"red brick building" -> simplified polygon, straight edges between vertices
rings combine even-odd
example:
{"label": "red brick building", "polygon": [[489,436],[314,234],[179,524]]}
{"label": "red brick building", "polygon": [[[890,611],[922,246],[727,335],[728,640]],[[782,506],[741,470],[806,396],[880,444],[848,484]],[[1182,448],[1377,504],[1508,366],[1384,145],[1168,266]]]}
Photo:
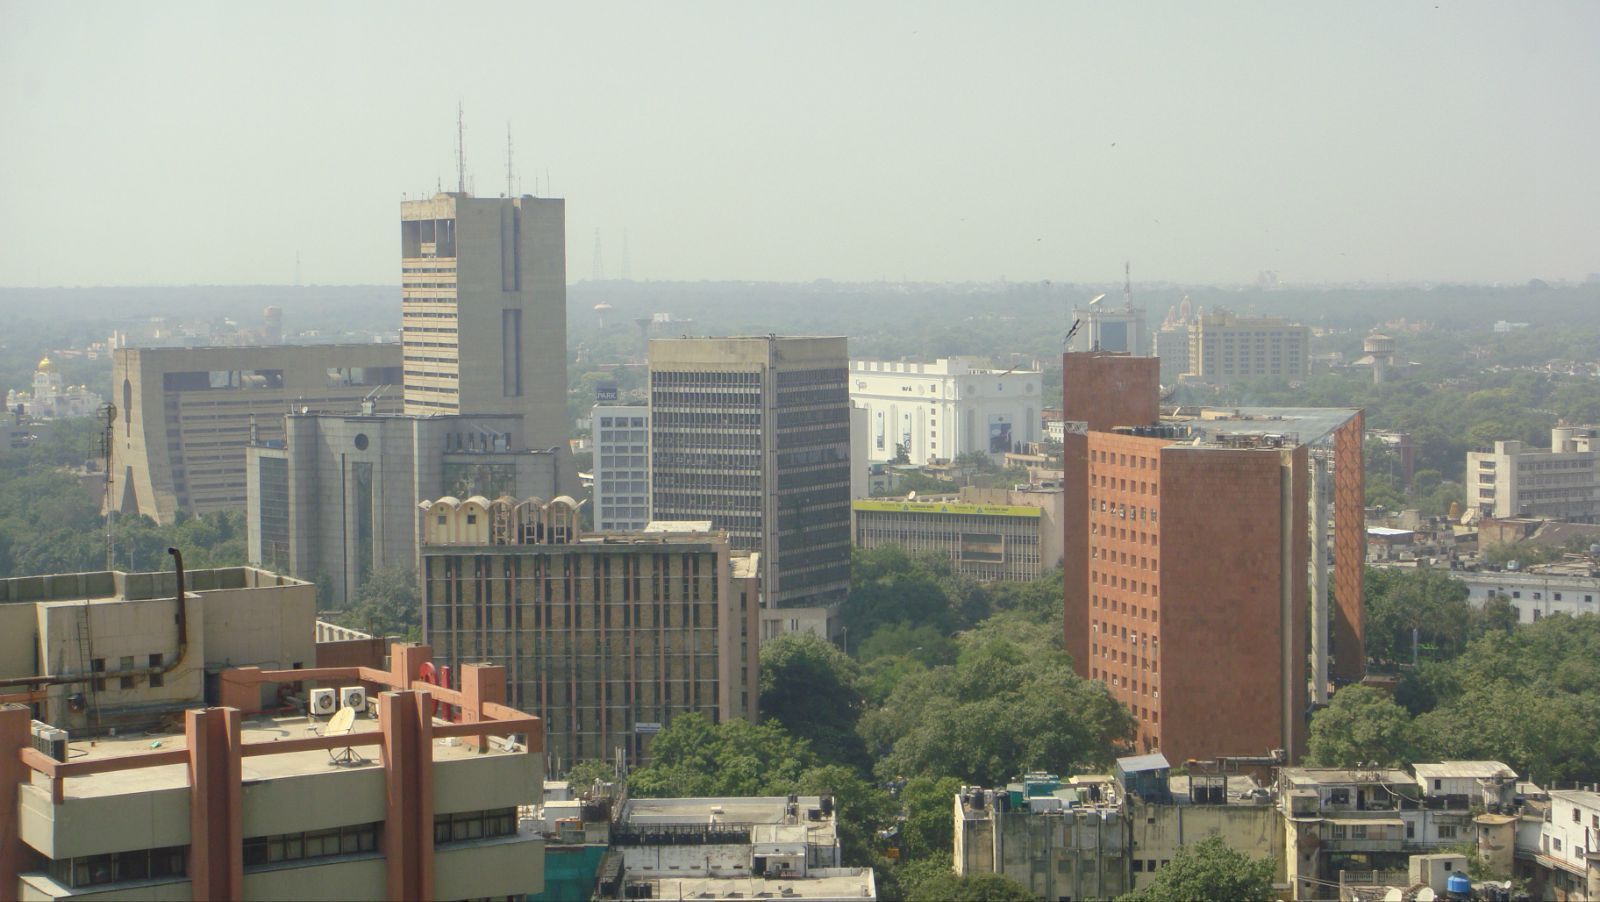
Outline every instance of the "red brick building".
{"label": "red brick building", "polygon": [[[1158,410],[1158,359],[1099,353],[1065,354],[1065,641],[1081,675],[1102,681],[1137,716],[1139,749],[1163,751],[1170,760],[1263,754],[1281,748],[1293,759],[1303,751],[1309,701],[1312,459],[1317,453],[1334,457],[1335,547],[1332,642],[1342,653],[1335,676],[1360,678],[1360,578],[1363,566],[1359,411],[1302,411],[1285,416],[1224,414],[1215,420],[1161,419]],[[1314,443],[1291,431],[1298,427],[1317,432]]]}

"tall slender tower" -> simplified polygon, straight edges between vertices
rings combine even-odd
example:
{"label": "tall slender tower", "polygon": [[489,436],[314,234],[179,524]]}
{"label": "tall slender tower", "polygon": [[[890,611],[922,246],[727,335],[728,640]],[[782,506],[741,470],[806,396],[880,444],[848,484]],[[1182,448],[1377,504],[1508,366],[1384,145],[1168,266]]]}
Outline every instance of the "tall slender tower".
{"label": "tall slender tower", "polygon": [[564,444],[566,415],[564,200],[532,197],[478,198],[458,192],[437,194],[431,200],[402,202],[402,264],[404,409],[407,414],[522,414],[527,446],[539,449]]}

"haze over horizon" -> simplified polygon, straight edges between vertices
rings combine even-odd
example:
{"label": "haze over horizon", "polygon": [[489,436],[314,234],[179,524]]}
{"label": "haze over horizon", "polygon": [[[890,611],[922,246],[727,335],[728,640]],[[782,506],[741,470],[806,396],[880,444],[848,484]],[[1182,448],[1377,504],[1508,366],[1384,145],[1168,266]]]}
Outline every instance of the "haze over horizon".
{"label": "haze over horizon", "polygon": [[709,3],[569,8],[480,5],[449,10],[412,3],[246,7],[184,3],[74,7],[0,1],[0,103],[1,286],[292,283],[324,284],[395,284],[398,201],[455,186],[456,102],[465,105],[467,174],[479,195],[506,191],[506,123],[513,134],[516,190],[568,197],[568,281],[591,277],[595,230],[601,230],[605,276],[632,275],[635,279],[793,281],[1117,281],[1128,258],[1137,281],[1243,283],[1271,269],[1287,282],[1579,280],[1600,269],[1600,178],[1588,153],[1600,136],[1600,5],[1578,3],[1513,5],[1405,3],[1286,9],[1272,4],[954,7],[814,5],[797,8]]}

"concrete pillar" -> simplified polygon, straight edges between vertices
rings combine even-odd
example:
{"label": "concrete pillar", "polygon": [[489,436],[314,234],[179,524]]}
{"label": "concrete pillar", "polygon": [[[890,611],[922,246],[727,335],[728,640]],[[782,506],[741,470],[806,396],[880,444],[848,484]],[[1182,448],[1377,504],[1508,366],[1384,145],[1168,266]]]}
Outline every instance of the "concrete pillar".
{"label": "concrete pillar", "polygon": [[1330,621],[1327,550],[1328,542],[1328,507],[1327,458],[1313,452],[1311,456],[1311,483],[1310,487],[1312,527],[1311,571],[1312,612],[1311,616],[1312,676],[1311,701],[1317,705],[1328,704],[1329,664],[1329,633]]}
{"label": "concrete pillar", "polygon": [[[492,719],[482,712],[486,703],[505,704],[507,691],[506,672],[504,666],[475,663],[462,666],[461,689],[466,698],[467,704],[463,706],[459,719],[463,723],[474,723]],[[464,737],[469,747],[476,746],[480,753],[488,750],[488,734]]]}
{"label": "concrete pillar", "polygon": [[28,850],[20,837],[19,797],[20,786],[31,779],[29,770],[20,760],[20,752],[31,744],[31,713],[28,707],[10,702],[0,707],[0,898],[16,898],[19,894],[18,879],[29,857]]}
{"label": "concrete pillar", "polygon": [[381,729],[384,735],[382,750],[386,795],[386,815],[383,844],[387,870],[387,897],[425,902],[434,898],[432,747],[431,695],[425,691],[383,692],[378,697]]}
{"label": "concrete pillar", "polygon": [[195,899],[242,898],[241,712],[231,707],[186,710],[185,719],[190,791],[190,843],[189,870]]}
{"label": "concrete pillar", "polygon": [[412,645],[396,642],[390,646],[391,684],[402,690],[409,689],[412,682],[417,679],[421,664],[431,661],[432,651],[430,645]]}

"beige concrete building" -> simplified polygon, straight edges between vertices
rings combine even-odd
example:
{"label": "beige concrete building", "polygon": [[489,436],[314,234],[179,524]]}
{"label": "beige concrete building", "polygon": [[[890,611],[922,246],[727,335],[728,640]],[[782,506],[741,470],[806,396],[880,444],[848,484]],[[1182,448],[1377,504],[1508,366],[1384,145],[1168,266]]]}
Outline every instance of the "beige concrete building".
{"label": "beige concrete building", "polygon": [[1280,317],[1245,317],[1220,309],[1214,312],[1202,313],[1189,328],[1189,348],[1186,375],[1198,380],[1214,384],[1253,379],[1304,380],[1309,374],[1309,353],[1310,331],[1308,327],[1291,323]]}
{"label": "beige concrete building", "polygon": [[[518,807],[539,803],[543,776],[539,721],[503,705],[503,672],[486,664],[467,667],[460,692],[422,683],[428,648],[395,644],[385,668],[380,657],[369,665],[295,669],[230,669],[220,675],[223,707],[189,708],[175,727],[72,744],[57,757],[34,746],[27,707],[0,705],[0,795],[0,896],[27,900],[380,899],[519,897],[543,889],[543,838],[520,820]],[[374,694],[370,715],[352,706],[347,730],[322,717],[264,712],[260,699],[279,697],[278,687],[298,686],[304,681],[335,687],[361,687]],[[458,706],[460,723],[432,717],[435,699]]]}
{"label": "beige concrete building", "polygon": [[115,508],[125,514],[138,513],[168,524],[180,510],[195,514],[243,510],[246,503],[246,446],[283,441],[283,416],[289,412],[360,413],[363,400],[371,395],[373,412],[399,411],[399,390],[383,391],[401,381],[400,346],[379,344],[214,348],[123,348],[113,355],[113,400],[117,414],[111,465],[116,487]]}
{"label": "beige concrete building", "polygon": [[939,359],[931,362],[858,360],[850,361],[850,398],[855,407],[866,409],[868,433],[867,454],[870,462],[893,462],[902,448],[914,464],[953,459],[967,452],[983,452],[996,460],[1041,439],[1042,376],[1038,369],[992,368],[986,360],[959,357]]}
{"label": "beige concrete building", "polygon": [[1061,563],[1064,545],[1060,529],[1062,490],[1014,490],[965,487],[954,500],[912,500],[874,499],[853,501],[855,545],[866,550],[891,545],[915,552],[932,552],[948,556],[959,572],[984,581],[1029,581],[1040,577]]}
{"label": "beige concrete building", "polygon": [[147,727],[184,708],[217,701],[216,675],[228,667],[249,664],[288,669],[316,666],[315,586],[249,566],[185,572],[181,601],[175,572],[131,573],[112,571],[0,579],[0,681],[38,677],[31,700],[41,719],[72,734]]}
{"label": "beige concrete building", "polygon": [[650,341],[650,439],[652,518],[658,520],[710,520],[716,529],[726,530],[735,549],[761,552],[762,586],[768,607],[813,606],[842,599],[849,586],[850,514],[851,499],[849,365],[845,338],[764,337],[660,339]]}
{"label": "beige concrete building", "polygon": [[1484,515],[1496,518],[1533,517],[1585,523],[1600,522],[1600,427],[1559,425],[1553,428],[1549,450],[1524,447],[1521,441],[1496,441],[1492,450],[1467,453],[1468,502]]}
{"label": "beige concrete building", "polygon": [[671,524],[634,533],[582,534],[576,502],[564,496],[551,500],[472,497],[425,502],[421,556],[425,634],[442,662],[458,669],[466,661],[491,661],[506,669],[511,703],[545,718],[551,769],[559,772],[584,759],[613,759],[620,750],[630,764],[647,761],[650,739],[676,716],[697,711],[715,721],[756,717],[759,672],[758,569],[749,556],[736,556],[723,532],[674,532]]}
{"label": "beige concrete building", "polygon": [[566,443],[566,304],[564,200],[555,198],[478,198],[456,193],[441,193],[428,200],[401,203],[402,331],[405,412],[409,414],[515,414],[523,417],[528,447],[546,448]]}

